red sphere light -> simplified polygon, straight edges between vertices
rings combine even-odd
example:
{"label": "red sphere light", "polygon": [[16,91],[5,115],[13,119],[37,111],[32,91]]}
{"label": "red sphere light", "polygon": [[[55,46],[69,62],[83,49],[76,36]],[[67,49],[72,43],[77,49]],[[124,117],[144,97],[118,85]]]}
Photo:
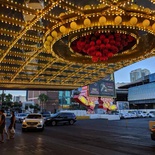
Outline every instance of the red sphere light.
{"label": "red sphere light", "polygon": [[110,58],[113,57],[115,54],[120,53],[121,53],[126,50],[131,48],[132,47],[136,44],[136,39],[133,37],[127,34],[115,33],[116,32],[106,33],[102,33],[96,32],[93,34],[81,37],[77,39],[71,43],[71,47],[73,51],[84,55],[88,55],[92,57],[92,61],[94,62],[103,61],[107,61],[109,57]]}

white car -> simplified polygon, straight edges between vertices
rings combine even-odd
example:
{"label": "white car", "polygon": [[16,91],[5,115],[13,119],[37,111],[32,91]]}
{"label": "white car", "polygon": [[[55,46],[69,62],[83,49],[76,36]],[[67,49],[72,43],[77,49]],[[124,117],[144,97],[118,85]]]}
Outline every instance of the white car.
{"label": "white car", "polygon": [[155,115],[154,114],[149,112],[148,114],[147,112],[147,117],[151,118],[155,117]]}
{"label": "white car", "polygon": [[20,113],[16,114],[15,118],[16,116],[16,122],[22,123],[25,118],[28,114],[26,113]]}
{"label": "white car", "polygon": [[44,119],[42,115],[43,114],[32,113],[28,115],[27,116],[23,121],[22,124],[22,131],[25,131],[29,129],[36,129],[42,131],[44,130]]}
{"label": "white car", "polygon": [[120,113],[120,118],[124,119],[129,118],[131,118],[131,115],[130,114],[126,112],[127,113]]}
{"label": "white car", "polygon": [[152,116],[155,117],[155,111],[150,111],[149,113],[149,117],[151,114],[151,118]]}
{"label": "white car", "polygon": [[148,117],[147,113],[143,111],[138,111],[137,116],[140,117],[144,118]]}
{"label": "white car", "polygon": [[130,111],[128,112],[131,118],[136,118],[137,116],[136,112],[132,111]]}

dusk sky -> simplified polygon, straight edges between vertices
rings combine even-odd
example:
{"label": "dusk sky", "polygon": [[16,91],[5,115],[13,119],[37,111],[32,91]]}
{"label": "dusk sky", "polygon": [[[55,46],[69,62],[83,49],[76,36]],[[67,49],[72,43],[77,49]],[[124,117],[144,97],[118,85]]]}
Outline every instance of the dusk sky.
{"label": "dusk sky", "polygon": [[[122,83],[120,82],[130,82],[130,73],[131,71],[139,68],[143,69],[147,69],[150,70],[151,73],[155,73],[155,57],[151,57],[153,58],[149,58],[145,60],[138,62],[129,66],[125,67],[124,68],[117,71],[116,71],[114,75],[115,75],[115,80],[116,84],[118,82]],[[26,96],[26,91],[21,90],[19,91],[5,91],[6,94],[10,93],[11,94],[14,96],[19,96],[17,95]],[[0,92],[1,94],[1,90]]]}

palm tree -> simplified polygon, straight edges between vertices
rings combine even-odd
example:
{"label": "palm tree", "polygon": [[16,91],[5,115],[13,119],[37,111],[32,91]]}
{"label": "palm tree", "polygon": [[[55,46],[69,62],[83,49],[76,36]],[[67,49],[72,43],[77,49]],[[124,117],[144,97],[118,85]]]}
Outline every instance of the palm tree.
{"label": "palm tree", "polygon": [[40,99],[41,111],[44,109],[44,105],[48,100],[48,96],[45,94],[40,94],[38,98],[39,101]]}

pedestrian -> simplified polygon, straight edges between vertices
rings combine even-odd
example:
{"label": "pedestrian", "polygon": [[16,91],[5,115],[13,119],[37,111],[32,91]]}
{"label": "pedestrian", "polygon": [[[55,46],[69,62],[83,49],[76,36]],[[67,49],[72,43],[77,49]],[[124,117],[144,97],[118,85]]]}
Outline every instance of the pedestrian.
{"label": "pedestrian", "polygon": [[4,133],[5,123],[5,119],[4,110],[0,110],[1,119],[0,124],[0,130],[1,138],[0,143],[4,143]]}
{"label": "pedestrian", "polygon": [[10,139],[14,139],[15,131],[15,122],[16,120],[14,111],[12,111],[12,115],[10,119],[10,124],[8,129],[9,131],[9,135]]}
{"label": "pedestrian", "polygon": [[[9,140],[9,135],[7,130],[6,121],[5,122],[4,134],[7,136],[7,140]],[[6,113],[4,113],[5,117],[6,119]]]}

